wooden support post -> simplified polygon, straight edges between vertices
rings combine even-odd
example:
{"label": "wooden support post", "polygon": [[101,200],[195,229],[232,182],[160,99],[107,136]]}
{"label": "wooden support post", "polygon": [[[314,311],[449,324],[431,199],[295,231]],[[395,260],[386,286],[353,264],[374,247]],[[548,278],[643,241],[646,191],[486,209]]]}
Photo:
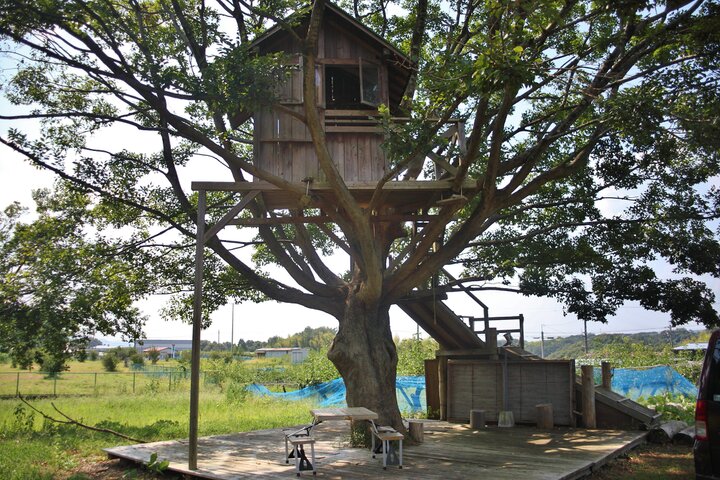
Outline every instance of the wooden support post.
{"label": "wooden support post", "polygon": [[473,429],[478,429],[485,428],[486,424],[485,415],[485,410],[475,409],[470,410],[470,427]]}
{"label": "wooden support post", "polygon": [[498,359],[497,334],[497,329],[495,328],[487,327],[485,330],[485,337],[486,347],[488,351],[491,355],[491,359]]}
{"label": "wooden support post", "polygon": [[604,389],[611,390],[612,373],[611,364],[606,361],[601,362],[602,386]]}
{"label": "wooden support post", "polygon": [[537,428],[546,430],[550,430],[554,428],[553,408],[552,404],[548,403],[544,404],[540,404],[536,405],[537,419]]}
{"label": "wooden support post", "polygon": [[420,420],[409,420],[408,423],[409,425],[408,430],[410,438],[417,443],[424,443],[424,423]]}
{"label": "wooden support post", "polygon": [[206,198],[206,191],[200,190],[198,194],[197,223],[196,239],[194,295],[193,310],[193,326],[191,360],[191,380],[190,403],[189,434],[189,448],[188,469],[197,471],[199,396],[200,366],[200,345],[202,325],[202,293],[204,258],[204,241]]}
{"label": "wooden support post", "polygon": [[581,368],[582,390],[582,407],[583,421],[585,428],[592,429],[596,428],[595,395],[595,388],[593,372],[593,365],[583,365]]}
{"label": "wooden support post", "polygon": [[438,383],[440,410],[440,420],[447,420],[447,375],[448,359],[445,355],[438,357]]}

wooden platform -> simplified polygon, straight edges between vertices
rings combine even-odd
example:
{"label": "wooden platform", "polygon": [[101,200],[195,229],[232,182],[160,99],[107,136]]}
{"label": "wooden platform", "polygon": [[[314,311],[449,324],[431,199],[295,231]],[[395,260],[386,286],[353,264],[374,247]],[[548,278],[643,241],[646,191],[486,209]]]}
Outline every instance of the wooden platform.
{"label": "wooden platform", "polygon": [[[470,429],[467,425],[430,421],[425,424],[425,443],[404,448],[404,469],[390,467],[385,471],[378,459],[372,459],[368,450],[349,447],[349,421],[322,422],[315,430],[318,477],[334,479],[378,478],[445,479],[487,478],[496,480],[569,479],[581,478],[611,459],[644,442],[646,433],[608,430],[557,429],[544,431],[529,427]],[[283,436],[279,429],[200,438],[199,446],[199,470],[192,472],[187,469],[188,440],[158,442],[105,449],[110,458],[121,458],[141,463],[147,462],[152,453],[157,453],[160,460],[167,459],[171,461],[169,469],[192,477],[214,479],[243,479],[247,478],[284,479],[296,478],[293,464],[285,464]],[[306,472],[302,476],[312,478],[312,472]]]}

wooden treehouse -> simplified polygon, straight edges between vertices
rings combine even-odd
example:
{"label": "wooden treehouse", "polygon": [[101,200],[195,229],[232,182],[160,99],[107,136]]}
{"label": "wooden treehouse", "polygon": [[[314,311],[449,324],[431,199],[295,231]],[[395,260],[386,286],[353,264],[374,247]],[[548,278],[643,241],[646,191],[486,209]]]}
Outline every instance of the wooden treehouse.
{"label": "wooden treehouse", "polygon": [[[327,3],[319,35],[315,77],[315,90],[317,111],[322,123],[328,151],[349,190],[361,204],[368,202],[380,181],[390,170],[389,159],[381,145],[387,139],[380,123],[379,105],[385,105],[389,109],[393,122],[399,124],[408,120],[400,116],[400,104],[414,64],[402,52],[332,4]],[[278,26],[268,30],[253,43],[259,54],[283,53],[288,71],[286,79],[277,89],[278,104],[242,114],[233,120],[236,125],[252,117],[254,125],[253,146],[255,167],[297,185],[310,196],[323,199],[333,205],[332,192],[319,165],[310,133],[304,122],[302,63],[301,46],[293,35]],[[407,214],[398,220],[412,221],[423,211],[452,196],[453,180],[465,143],[461,121],[451,120],[442,125],[437,146],[418,154],[412,166],[401,170],[383,186],[383,206]],[[307,207],[300,195],[256,178],[251,182],[195,182],[195,189],[258,192],[269,210],[283,210]],[[427,158],[434,163],[434,178],[416,179]],[[476,191],[476,183],[468,181],[460,187],[467,191]],[[307,28],[307,17],[297,28],[300,33]]]}

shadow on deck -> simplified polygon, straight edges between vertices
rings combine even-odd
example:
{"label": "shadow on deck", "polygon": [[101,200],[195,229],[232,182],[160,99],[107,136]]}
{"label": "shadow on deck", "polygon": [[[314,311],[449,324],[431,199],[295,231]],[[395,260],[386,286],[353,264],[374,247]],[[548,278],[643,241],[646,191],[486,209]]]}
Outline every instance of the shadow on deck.
{"label": "shadow on deck", "polygon": [[[583,477],[613,458],[644,442],[646,433],[611,430],[587,430],[563,428],[545,431],[529,427],[471,429],[466,425],[426,420],[424,444],[404,447],[404,469],[393,467],[383,470],[380,458],[372,459],[368,450],[348,446],[350,431],[348,422],[323,422],[315,430],[318,477],[333,479],[354,479],[382,477],[414,480],[479,478],[523,480],[572,479]],[[283,436],[280,429],[275,429],[201,438],[198,447],[198,471],[187,470],[188,440],[149,443],[104,449],[111,458],[120,458],[140,463],[148,462],[152,453],[157,453],[159,460],[170,460],[170,470],[198,478],[225,479],[263,478],[268,479],[295,478],[294,465],[285,463]],[[313,477],[311,472],[303,472],[304,477]]]}

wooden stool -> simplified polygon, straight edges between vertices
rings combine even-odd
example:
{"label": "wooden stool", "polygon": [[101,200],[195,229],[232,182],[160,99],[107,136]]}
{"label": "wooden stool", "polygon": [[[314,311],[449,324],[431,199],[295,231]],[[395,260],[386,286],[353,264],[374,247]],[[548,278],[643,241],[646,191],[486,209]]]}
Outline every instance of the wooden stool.
{"label": "wooden stool", "polygon": [[470,412],[470,428],[476,429],[485,428],[486,424],[485,415],[485,410],[473,409]]}
{"label": "wooden stool", "polygon": [[420,420],[416,420],[412,419],[408,421],[408,431],[410,438],[414,441],[418,443],[423,443],[424,439],[424,423]]}
{"label": "wooden stool", "polygon": [[546,404],[540,404],[536,405],[537,419],[537,428],[542,429],[548,430],[552,430],[554,426],[553,409],[552,404],[548,403]]}

